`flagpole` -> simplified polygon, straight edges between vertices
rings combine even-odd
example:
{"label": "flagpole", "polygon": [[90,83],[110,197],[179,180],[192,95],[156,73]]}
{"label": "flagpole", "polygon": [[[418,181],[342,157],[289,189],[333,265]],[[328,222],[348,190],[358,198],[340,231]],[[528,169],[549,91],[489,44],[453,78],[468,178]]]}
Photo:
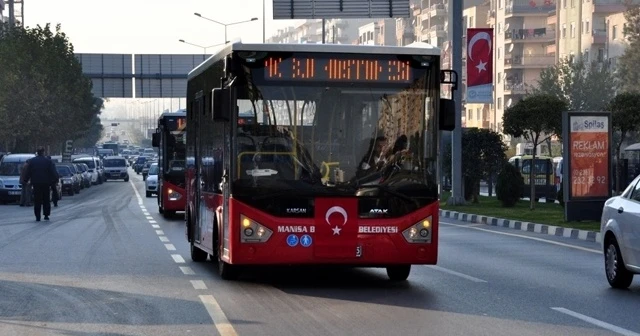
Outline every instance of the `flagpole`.
{"label": "flagpole", "polygon": [[[452,193],[449,199],[446,204],[457,205],[465,204],[462,174],[462,139],[462,126],[461,122],[462,112],[462,101],[461,103],[462,94],[460,89],[453,91],[453,98],[455,106],[455,128],[452,132],[452,155],[451,159],[452,175]],[[452,70],[460,76],[462,75],[462,30],[463,10],[462,1],[449,1],[449,14],[450,21],[449,23],[451,35],[450,39],[452,46],[451,60],[452,64]]]}

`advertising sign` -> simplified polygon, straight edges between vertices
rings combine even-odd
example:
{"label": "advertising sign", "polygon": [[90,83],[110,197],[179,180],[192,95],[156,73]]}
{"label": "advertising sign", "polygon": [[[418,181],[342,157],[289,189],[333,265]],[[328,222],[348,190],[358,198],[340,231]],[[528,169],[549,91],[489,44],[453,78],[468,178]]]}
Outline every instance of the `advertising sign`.
{"label": "advertising sign", "polygon": [[609,179],[610,153],[608,116],[570,116],[570,139],[571,153],[570,157],[571,177],[570,186],[571,198],[581,198],[608,197],[609,193]]}
{"label": "advertising sign", "polygon": [[604,203],[611,195],[611,138],[612,134],[611,113],[606,111],[589,112],[585,111],[569,111],[563,113],[563,129],[562,138],[563,142],[562,181],[559,192],[563,195],[565,215],[565,221],[600,220]]}
{"label": "advertising sign", "polygon": [[466,68],[467,82],[467,88],[466,103],[493,103],[493,41],[494,32],[492,28],[469,28],[467,31],[467,64]]}

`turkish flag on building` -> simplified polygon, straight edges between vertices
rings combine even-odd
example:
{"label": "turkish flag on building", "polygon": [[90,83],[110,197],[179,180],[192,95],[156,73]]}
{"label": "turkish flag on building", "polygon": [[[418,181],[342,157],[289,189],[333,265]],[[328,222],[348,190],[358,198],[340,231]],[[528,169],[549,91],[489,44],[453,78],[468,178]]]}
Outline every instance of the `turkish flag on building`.
{"label": "turkish flag on building", "polygon": [[493,97],[492,93],[493,83],[493,28],[467,28],[466,71],[467,103],[493,103]]}
{"label": "turkish flag on building", "polygon": [[358,228],[358,199],[354,198],[316,198],[314,207],[316,230],[314,240],[314,255],[319,258],[354,258],[356,255]]}

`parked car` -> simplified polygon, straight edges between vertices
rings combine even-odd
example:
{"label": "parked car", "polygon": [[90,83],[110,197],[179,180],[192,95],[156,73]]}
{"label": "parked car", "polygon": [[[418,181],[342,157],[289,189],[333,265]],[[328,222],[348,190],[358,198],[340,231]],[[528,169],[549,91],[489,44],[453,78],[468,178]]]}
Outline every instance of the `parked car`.
{"label": "parked car", "polygon": [[82,157],[74,159],[73,160],[74,163],[82,163],[86,164],[88,168],[88,172],[91,176],[91,183],[95,185],[102,183],[102,178],[100,170],[100,160],[96,157],[92,157],[88,156],[86,157]]}
{"label": "parked car", "polygon": [[612,197],[605,202],[601,219],[601,228],[602,246],[604,254],[605,270],[607,279],[611,287],[625,289],[631,285],[635,273],[640,274],[640,175],[634,179],[620,196]]}
{"label": "parked car", "polygon": [[150,197],[154,194],[158,195],[158,179],[159,167],[157,163],[153,163],[149,168],[148,172],[148,176],[146,177],[145,182],[146,197]]}
{"label": "parked car", "polygon": [[74,165],[66,163],[59,163],[55,164],[57,172],[60,177],[61,181],[62,193],[67,192],[70,196],[80,192],[80,187],[81,181],[78,176],[74,171],[75,167]]}
{"label": "parked car", "polygon": [[88,188],[92,185],[91,180],[91,174],[89,173],[89,169],[87,165],[83,163],[76,163],[76,165],[81,173],[82,179],[82,183],[84,188]]}
{"label": "parked car", "polygon": [[27,160],[34,157],[34,154],[6,154],[0,161],[0,203],[8,202],[9,201],[16,202],[20,200],[22,190],[22,186],[20,183],[20,177],[21,169]]}

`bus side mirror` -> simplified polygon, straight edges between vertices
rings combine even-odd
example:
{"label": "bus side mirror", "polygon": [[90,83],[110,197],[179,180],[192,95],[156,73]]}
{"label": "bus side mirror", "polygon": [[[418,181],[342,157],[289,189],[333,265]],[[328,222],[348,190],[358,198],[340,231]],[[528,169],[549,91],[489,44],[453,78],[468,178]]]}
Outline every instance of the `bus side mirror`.
{"label": "bus side mirror", "polygon": [[229,95],[229,89],[217,88],[212,90],[212,100],[211,104],[213,112],[213,121],[229,121],[230,119],[231,113],[229,105],[230,98]]}
{"label": "bus side mirror", "polygon": [[445,131],[453,131],[455,128],[455,105],[454,100],[441,98],[440,100],[439,121],[439,129]]}
{"label": "bus side mirror", "polygon": [[153,133],[152,136],[152,147],[159,147],[160,143],[160,134],[158,133]]}

